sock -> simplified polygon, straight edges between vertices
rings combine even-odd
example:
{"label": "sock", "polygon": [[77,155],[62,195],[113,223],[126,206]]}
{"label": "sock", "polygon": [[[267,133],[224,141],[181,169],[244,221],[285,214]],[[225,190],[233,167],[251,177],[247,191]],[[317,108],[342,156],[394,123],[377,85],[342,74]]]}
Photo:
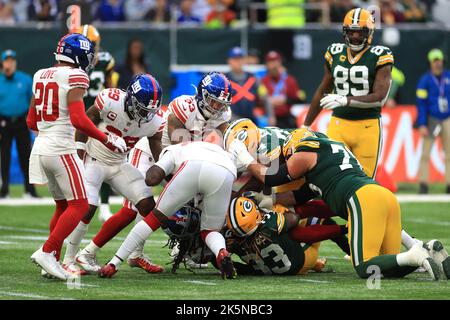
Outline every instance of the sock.
{"label": "sock", "polygon": [[[145,241],[143,242],[138,244],[138,245],[134,251],[130,254],[130,258],[135,258],[143,255],[144,245],[145,247]],[[144,217],[140,214],[138,214],[136,215],[135,224],[138,224],[139,222],[144,220]]]}
{"label": "sock", "polygon": [[325,203],[323,200],[312,200],[302,205],[296,206],[295,209],[296,214],[301,218],[313,217],[324,218],[331,218],[329,217],[337,216],[337,214],[332,211]]}
{"label": "sock", "polygon": [[81,251],[86,254],[91,254],[96,255],[100,248],[92,241]]}
{"label": "sock", "polygon": [[67,201],[68,205],[66,209],[60,217],[57,222],[49,236],[48,240],[44,243],[43,248],[43,252],[50,253],[56,250],[56,255],[59,256],[63,242],[72,232],[76,227],[84,215],[89,209],[89,207],[87,199],[79,199],[75,200]]}
{"label": "sock", "polygon": [[80,246],[82,240],[86,234],[88,230],[89,225],[85,223],[81,220],[69,237],[65,254],[63,262],[64,264],[68,264],[74,261],[76,255]]}
{"label": "sock", "polygon": [[313,243],[335,238],[341,235],[341,227],[338,225],[312,225],[304,227],[298,225],[289,231],[290,238],[295,241],[300,242]]}
{"label": "sock", "polygon": [[54,214],[50,222],[49,228],[50,232],[52,232],[57,223],[57,222],[62,214],[67,208],[68,205],[66,200],[64,199],[62,200],[55,200],[56,207],[55,210]]}
{"label": "sock", "polygon": [[411,258],[410,253],[408,250],[407,252],[403,252],[396,255],[396,260],[399,266],[415,266],[416,268],[419,267]]}
{"label": "sock", "polygon": [[122,230],[126,227],[135,219],[136,213],[132,210],[123,206],[119,211],[106,221],[102,226],[100,230],[94,238],[93,241],[97,247],[101,248],[110,240],[114,237]]}
{"label": "sock", "polygon": [[[207,232],[206,236],[201,235],[204,240],[204,241],[208,247],[214,254],[217,257],[221,249],[226,248],[225,240],[223,236],[219,232],[215,231],[207,231]],[[206,234],[204,230],[200,232]]]}
{"label": "sock", "polygon": [[146,219],[140,222],[134,226],[116,253],[115,257],[109,262],[113,264],[118,268],[120,263],[130,256],[130,255],[136,248],[139,244],[144,242],[156,229],[152,229],[146,221]]}
{"label": "sock", "polygon": [[402,243],[408,250],[411,249],[412,246],[417,243],[416,239],[415,239],[408,234],[404,229],[401,233]]}
{"label": "sock", "polygon": [[362,278],[367,278],[374,273],[367,273],[367,269],[371,266],[377,266],[384,277],[403,277],[417,269],[417,266],[413,267],[409,266],[402,266],[398,261],[399,255],[402,255],[403,253],[398,254],[393,254],[377,256],[369,260],[358,265],[355,269],[358,275]]}

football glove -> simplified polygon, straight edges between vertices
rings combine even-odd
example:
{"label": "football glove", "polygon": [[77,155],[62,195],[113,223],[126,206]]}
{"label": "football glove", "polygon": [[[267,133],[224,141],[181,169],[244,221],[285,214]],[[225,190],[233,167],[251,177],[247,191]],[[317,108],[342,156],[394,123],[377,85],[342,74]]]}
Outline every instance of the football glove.
{"label": "football glove", "polygon": [[106,147],[115,152],[124,153],[127,151],[127,147],[126,143],[123,138],[120,137],[112,133],[108,132],[107,135],[108,140],[105,144]]}
{"label": "football glove", "polygon": [[245,144],[237,139],[235,139],[230,145],[229,150],[228,150],[233,156],[235,160],[237,168],[242,168],[246,169],[251,162],[255,161],[253,157],[251,156],[246,147]]}
{"label": "football glove", "polygon": [[348,101],[347,97],[341,95],[335,94],[328,94],[320,100],[320,106],[324,109],[332,110],[335,108],[339,107],[343,107],[347,105]]}

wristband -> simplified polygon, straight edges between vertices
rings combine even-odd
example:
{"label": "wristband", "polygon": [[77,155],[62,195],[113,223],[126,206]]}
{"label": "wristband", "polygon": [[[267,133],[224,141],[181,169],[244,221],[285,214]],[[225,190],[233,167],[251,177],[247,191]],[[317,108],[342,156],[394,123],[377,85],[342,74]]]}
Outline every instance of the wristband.
{"label": "wristband", "polygon": [[80,141],[76,141],[76,149],[79,150],[86,150],[86,143]]}

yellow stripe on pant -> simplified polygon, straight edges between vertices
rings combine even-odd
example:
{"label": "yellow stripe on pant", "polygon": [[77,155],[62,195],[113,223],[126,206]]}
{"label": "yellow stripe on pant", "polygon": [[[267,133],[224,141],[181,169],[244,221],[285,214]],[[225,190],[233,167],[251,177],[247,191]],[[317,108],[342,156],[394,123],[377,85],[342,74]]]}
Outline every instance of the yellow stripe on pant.
{"label": "yellow stripe on pant", "polygon": [[400,253],[401,239],[401,216],[400,207],[396,197],[387,189],[376,184],[368,184],[357,190],[347,203],[349,228],[349,243],[351,251],[351,256],[354,267],[375,257],[384,254],[395,254]]}
{"label": "yellow stripe on pant", "polygon": [[382,146],[382,135],[381,118],[377,119],[353,120],[344,119],[332,116],[328,127],[327,134],[330,139],[344,143],[359,161],[363,168],[365,173],[370,177],[375,177],[378,162]]}
{"label": "yellow stripe on pant", "polygon": [[[303,266],[298,273],[300,275],[306,274],[310,270],[314,268],[317,262],[319,255],[319,250],[321,242],[317,242],[312,244],[306,244],[303,246],[304,254],[305,258]],[[301,219],[299,223],[302,227],[319,224],[322,224],[323,220],[318,218],[313,217],[309,218]]]}

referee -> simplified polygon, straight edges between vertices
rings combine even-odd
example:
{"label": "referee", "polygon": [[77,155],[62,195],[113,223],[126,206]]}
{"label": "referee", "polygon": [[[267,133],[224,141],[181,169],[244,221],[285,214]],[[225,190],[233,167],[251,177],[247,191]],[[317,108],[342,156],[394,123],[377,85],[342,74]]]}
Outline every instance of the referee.
{"label": "referee", "polygon": [[4,50],[1,55],[2,69],[0,75],[0,151],[1,170],[2,186],[0,192],[0,198],[5,198],[9,196],[9,174],[11,157],[12,142],[15,138],[18,151],[20,164],[24,177],[24,183],[26,195],[30,197],[37,197],[34,186],[29,184],[28,161],[31,149],[31,143],[30,134],[26,122],[26,118],[32,93],[32,80],[31,76],[23,72],[17,70],[16,52],[12,50]]}

